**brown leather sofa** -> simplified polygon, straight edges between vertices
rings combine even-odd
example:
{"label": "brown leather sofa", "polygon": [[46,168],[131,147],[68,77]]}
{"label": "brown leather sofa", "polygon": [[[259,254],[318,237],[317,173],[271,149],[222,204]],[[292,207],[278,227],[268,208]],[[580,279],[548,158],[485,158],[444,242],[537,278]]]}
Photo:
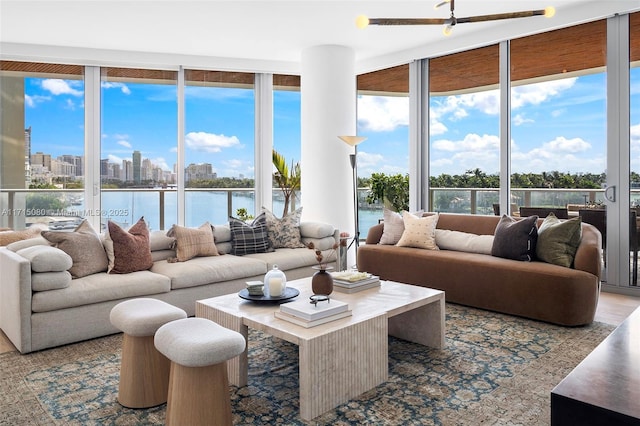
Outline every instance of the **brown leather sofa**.
{"label": "brown leather sofa", "polygon": [[[385,279],[443,290],[447,301],[455,303],[567,326],[587,325],[593,321],[599,296],[601,272],[601,233],[590,224],[582,223],[582,238],[575,257],[573,267],[569,268],[539,261],[526,262],[495,257],[490,255],[449,250],[429,250],[378,244],[383,231],[383,223],[370,228],[365,244],[360,246],[357,259],[358,269],[377,275]],[[492,236],[500,217],[491,216],[441,213],[436,228]]]}

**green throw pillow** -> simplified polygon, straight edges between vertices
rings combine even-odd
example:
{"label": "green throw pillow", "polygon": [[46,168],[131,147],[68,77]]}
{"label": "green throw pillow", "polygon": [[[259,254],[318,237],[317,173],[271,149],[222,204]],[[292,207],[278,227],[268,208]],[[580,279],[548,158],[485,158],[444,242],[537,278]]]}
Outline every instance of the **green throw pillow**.
{"label": "green throw pillow", "polygon": [[581,240],[581,218],[577,217],[567,220],[560,220],[551,212],[544,220],[538,230],[538,239],[536,249],[536,255],[539,260],[549,263],[571,268],[578,247]]}

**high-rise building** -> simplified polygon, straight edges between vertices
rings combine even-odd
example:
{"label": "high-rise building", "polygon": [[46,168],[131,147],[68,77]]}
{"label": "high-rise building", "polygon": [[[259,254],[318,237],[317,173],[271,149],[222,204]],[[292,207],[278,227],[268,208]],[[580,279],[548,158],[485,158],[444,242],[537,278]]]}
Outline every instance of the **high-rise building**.
{"label": "high-rise building", "polygon": [[121,175],[120,179],[125,182],[132,182],[133,180],[133,165],[132,161],[127,160],[123,160],[122,162]]}
{"label": "high-rise building", "polygon": [[108,159],[101,159],[100,162],[100,173],[101,181],[103,181],[109,178],[109,163]]}
{"label": "high-rise building", "polygon": [[37,153],[31,155],[31,166],[37,165],[41,166],[47,169],[45,170],[51,171],[51,155],[49,154],[45,154],[41,152],[35,152]]}
{"label": "high-rise building", "polygon": [[134,184],[138,185],[141,184],[141,155],[140,151],[135,150],[137,151],[134,151],[132,156],[133,168],[133,180]]}

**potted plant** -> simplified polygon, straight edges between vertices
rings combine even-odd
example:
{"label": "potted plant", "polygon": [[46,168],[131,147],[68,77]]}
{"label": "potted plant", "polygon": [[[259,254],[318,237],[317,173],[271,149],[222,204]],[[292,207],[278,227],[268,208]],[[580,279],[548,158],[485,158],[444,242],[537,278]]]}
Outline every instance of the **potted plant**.
{"label": "potted plant", "polygon": [[397,212],[405,211],[409,211],[409,176],[399,174],[386,176],[384,173],[373,173],[369,179],[370,185],[370,191],[366,199],[369,204],[373,204],[377,201],[381,201],[386,207]]}

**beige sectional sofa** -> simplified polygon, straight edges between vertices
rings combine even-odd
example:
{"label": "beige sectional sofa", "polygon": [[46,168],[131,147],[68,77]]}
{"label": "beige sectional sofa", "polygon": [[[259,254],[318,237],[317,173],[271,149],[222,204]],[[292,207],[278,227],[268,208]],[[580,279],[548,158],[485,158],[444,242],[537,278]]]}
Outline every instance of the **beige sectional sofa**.
{"label": "beige sectional sofa", "polygon": [[[177,254],[172,248],[173,238],[167,237],[165,231],[153,231],[148,235],[153,263],[150,269],[123,274],[95,273],[79,278],[69,279],[64,285],[68,271],[51,270],[69,267],[64,261],[55,261],[62,251],[49,245],[48,241],[41,237],[14,243],[0,249],[0,327],[21,353],[26,353],[119,332],[110,324],[109,315],[111,308],[123,300],[139,297],[152,297],[165,301],[183,309],[190,315],[194,314],[196,300],[237,292],[246,286],[246,281],[263,279],[266,272],[276,264],[284,271],[289,280],[310,276],[315,271],[310,267],[316,264],[314,251],[307,248],[279,248],[272,252],[251,254],[240,256],[231,255],[231,234],[229,225],[214,225],[215,244],[220,256],[196,257],[183,262],[172,261]],[[324,251],[339,241],[339,232],[331,225],[313,222],[301,222],[300,235],[305,243],[312,241]],[[39,256],[32,256],[34,246],[43,246],[47,249],[38,248]],[[335,261],[335,251],[329,253]]]}
{"label": "beige sectional sofa", "polygon": [[[357,262],[359,269],[378,275],[382,278],[438,289],[445,291],[446,301],[568,326],[589,324],[593,321],[599,297],[601,270],[601,235],[597,229],[587,224],[581,224],[582,236],[571,267],[560,266],[536,260],[522,261],[498,257],[483,253],[445,249],[433,250],[411,247],[401,247],[390,244],[379,244],[384,228],[384,223],[371,227],[364,245],[359,247]],[[436,228],[436,244],[442,229],[484,236],[492,236],[501,217],[489,216],[440,213]]]}

